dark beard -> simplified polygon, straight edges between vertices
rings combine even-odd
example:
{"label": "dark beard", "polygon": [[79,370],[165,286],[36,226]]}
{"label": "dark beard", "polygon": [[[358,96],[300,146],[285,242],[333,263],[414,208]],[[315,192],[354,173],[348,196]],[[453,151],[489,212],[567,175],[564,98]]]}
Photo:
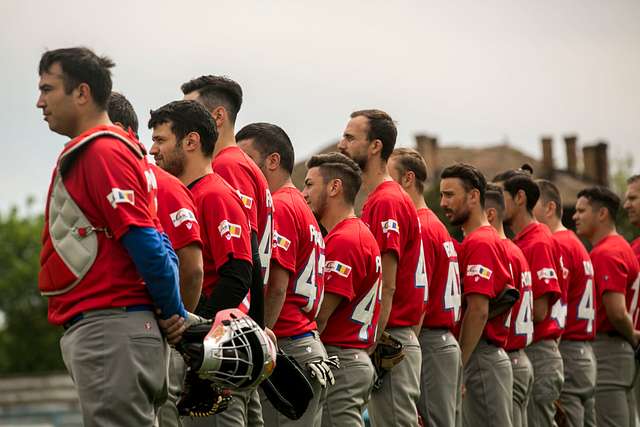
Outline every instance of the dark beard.
{"label": "dark beard", "polygon": [[470,216],[470,210],[466,207],[465,210],[456,215],[455,214],[451,220],[451,224],[455,226],[461,226],[468,221],[468,220]]}
{"label": "dark beard", "polygon": [[164,170],[168,172],[173,176],[178,177],[182,175],[184,171],[185,167],[185,155],[181,148],[182,147],[176,147],[173,152],[171,160],[167,161],[166,156],[163,163]]}

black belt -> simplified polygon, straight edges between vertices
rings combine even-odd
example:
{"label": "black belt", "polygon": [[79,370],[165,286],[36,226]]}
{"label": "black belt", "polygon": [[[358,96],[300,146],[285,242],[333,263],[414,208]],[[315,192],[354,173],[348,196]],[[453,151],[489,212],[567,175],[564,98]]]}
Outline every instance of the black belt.
{"label": "black belt", "polygon": [[[108,309],[120,310],[124,312],[153,311],[153,305],[143,304],[141,305],[135,305],[123,307],[110,307],[102,309],[96,309],[99,310],[110,310]],[[97,310],[88,310],[90,311],[80,313],[70,319],[70,320],[63,324],[63,329],[67,330],[75,324],[86,317],[91,313]]]}

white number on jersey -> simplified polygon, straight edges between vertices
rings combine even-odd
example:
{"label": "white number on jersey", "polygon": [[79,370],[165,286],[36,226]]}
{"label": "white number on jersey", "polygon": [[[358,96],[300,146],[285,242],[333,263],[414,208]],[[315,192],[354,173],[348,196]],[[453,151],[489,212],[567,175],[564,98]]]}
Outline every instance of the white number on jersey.
{"label": "white number on jersey", "polygon": [[593,324],[595,317],[595,312],[593,300],[593,281],[590,277],[586,283],[585,290],[583,294],[579,303],[577,314],[577,318],[583,320],[587,320],[587,327],[586,332],[591,333],[593,330]]}
{"label": "white number on jersey", "polygon": [[[358,335],[359,340],[367,342],[369,338],[368,330],[372,321],[376,306],[381,300],[381,293],[380,278],[375,283],[354,309],[351,319],[355,322],[362,325]],[[381,271],[381,256],[376,256],[376,272]]]}
{"label": "white number on jersey", "polygon": [[422,240],[420,242],[420,249],[418,262],[415,273],[415,288],[424,288],[423,295],[423,302],[427,304],[428,298],[428,281],[426,269],[426,265]]}
{"label": "white number on jersey", "polygon": [[[259,246],[259,254],[261,263],[263,278],[263,284],[266,286],[268,282],[272,250],[274,243],[272,212],[268,214],[267,220],[263,234],[260,239]],[[266,191],[266,204],[269,209],[273,206],[271,195],[268,189]]]}
{"label": "white number on jersey", "polygon": [[449,310],[453,309],[454,313],[454,319],[456,322],[460,320],[460,309],[462,300],[461,295],[459,272],[459,266],[457,261],[451,261],[449,264],[448,274],[444,294],[444,309]]}
{"label": "white number on jersey", "polygon": [[533,298],[531,289],[527,289],[524,293],[520,307],[516,317],[514,328],[517,335],[526,335],[526,345],[528,345],[532,342],[534,330],[533,319]]}
{"label": "white number on jersey", "polygon": [[640,290],[640,273],[630,288],[633,290],[633,295],[630,307],[630,313],[632,317],[633,324],[636,325],[638,318],[638,301]]}
{"label": "white number on jersey", "polygon": [[316,248],[314,247],[306,264],[304,269],[297,279],[295,284],[294,293],[297,295],[303,296],[307,298],[307,304],[301,309],[306,312],[310,312],[314,305],[317,295],[316,273],[318,270],[318,261],[316,257]]}
{"label": "white number on jersey", "polygon": [[559,298],[552,307],[550,317],[555,320],[560,328],[564,329],[566,324],[567,309],[567,305],[562,303],[561,299]]}

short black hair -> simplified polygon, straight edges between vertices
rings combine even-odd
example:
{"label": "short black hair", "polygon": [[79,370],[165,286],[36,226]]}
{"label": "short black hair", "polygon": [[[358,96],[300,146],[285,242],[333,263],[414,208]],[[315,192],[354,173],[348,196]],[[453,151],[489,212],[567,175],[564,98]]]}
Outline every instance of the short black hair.
{"label": "short black hair", "polygon": [[252,140],[253,145],[260,154],[264,157],[277,152],[280,156],[280,164],[282,168],[290,174],[292,174],[295,161],[295,156],[292,143],[286,132],[278,126],[270,123],[252,123],[242,128],[236,135],[236,141],[248,140]]}
{"label": "short black hair", "polygon": [[621,202],[620,198],[612,191],[605,187],[601,186],[594,186],[582,190],[577,194],[577,198],[586,197],[592,206],[598,208],[605,207],[609,214],[611,221],[615,221]]}
{"label": "short black hair", "polygon": [[241,86],[233,80],[225,76],[206,75],[191,80],[185,83],[181,86],[181,90],[185,95],[198,90],[199,100],[211,113],[216,108],[223,105],[229,115],[231,122],[235,124],[236,119],[242,105],[243,97],[243,92]]}
{"label": "short black hair", "polygon": [[362,173],[360,168],[355,161],[344,155],[338,152],[331,152],[331,153],[315,155],[308,160],[306,165],[308,169],[318,167],[321,175],[325,184],[331,180],[336,179],[341,179],[344,190],[344,200],[351,205],[355,204],[355,199],[362,183]]}
{"label": "short black hair", "polygon": [[466,191],[468,192],[476,188],[480,193],[480,204],[482,208],[484,208],[485,202],[485,197],[487,182],[485,177],[477,168],[472,165],[464,163],[458,163],[445,168],[441,173],[441,179],[452,178],[457,178],[461,180]]}
{"label": "short black hair", "polygon": [[148,125],[149,129],[164,123],[171,123],[171,129],[179,142],[187,135],[191,132],[196,132],[200,135],[202,153],[208,157],[212,155],[218,135],[215,122],[203,105],[195,101],[190,100],[188,101],[183,100],[171,102],[155,110],[151,110]]}
{"label": "short black hair", "polygon": [[112,90],[111,68],[116,65],[112,60],[105,56],[100,57],[91,50],[85,47],[72,47],[46,51],[42,56],[39,63],[39,76],[48,71],[55,63],[59,63],[63,73],[63,77],[65,93],[69,94],[82,83],[86,83],[90,88],[92,97],[96,105],[105,111],[107,107],[107,101]]}
{"label": "short black hair", "polygon": [[504,195],[503,191],[501,187],[495,184],[491,183],[487,183],[486,187],[485,198],[485,204],[489,204],[496,209],[498,215],[498,219],[502,220],[504,218],[505,206]]}
{"label": "short black hair", "polygon": [[382,143],[381,158],[386,162],[395,148],[395,146],[397,135],[397,129],[395,124],[391,117],[386,112],[376,109],[357,110],[351,114],[351,118],[362,116],[367,118],[369,127],[367,135],[367,140],[372,141],[378,138]]}
{"label": "short black hair", "polygon": [[555,206],[555,213],[558,218],[562,218],[563,210],[562,201],[559,189],[555,184],[550,181],[543,179],[537,179],[536,182],[539,188],[540,192],[540,197],[545,204],[550,202],[554,202]]}
{"label": "short black hair", "polygon": [[503,182],[504,189],[514,198],[520,189],[524,192],[527,199],[526,206],[527,211],[531,214],[540,196],[540,190],[532,176],[533,170],[531,166],[525,163],[520,169],[514,170],[509,170],[499,174],[492,180],[495,182]]}
{"label": "short black hair", "polygon": [[132,105],[125,96],[117,92],[112,92],[108,100],[107,110],[110,120],[114,123],[118,122],[122,124],[125,129],[131,129],[137,136],[139,124],[137,115]]}
{"label": "short black hair", "polygon": [[409,171],[414,173],[416,180],[415,182],[416,188],[420,193],[424,192],[424,183],[427,178],[427,165],[422,155],[416,150],[408,148],[397,148],[392,153],[390,157],[397,158],[397,167],[401,175]]}

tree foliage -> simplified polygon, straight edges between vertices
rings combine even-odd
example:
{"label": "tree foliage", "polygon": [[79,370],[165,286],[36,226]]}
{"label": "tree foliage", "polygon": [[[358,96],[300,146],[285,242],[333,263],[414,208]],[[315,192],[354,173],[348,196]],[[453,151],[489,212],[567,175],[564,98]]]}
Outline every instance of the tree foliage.
{"label": "tree foliage", "polygon": [[43,372],[64,369],[60,353],[58,342],[62,332],[60,328],[49,324],[47,320],[47,300],[39,294],[37,283],[43,215],[21,214],[17,208],[11,208],[8,213],[0,213],[0,310],[4,315],[4,324],[0,328],[0,374]]}

